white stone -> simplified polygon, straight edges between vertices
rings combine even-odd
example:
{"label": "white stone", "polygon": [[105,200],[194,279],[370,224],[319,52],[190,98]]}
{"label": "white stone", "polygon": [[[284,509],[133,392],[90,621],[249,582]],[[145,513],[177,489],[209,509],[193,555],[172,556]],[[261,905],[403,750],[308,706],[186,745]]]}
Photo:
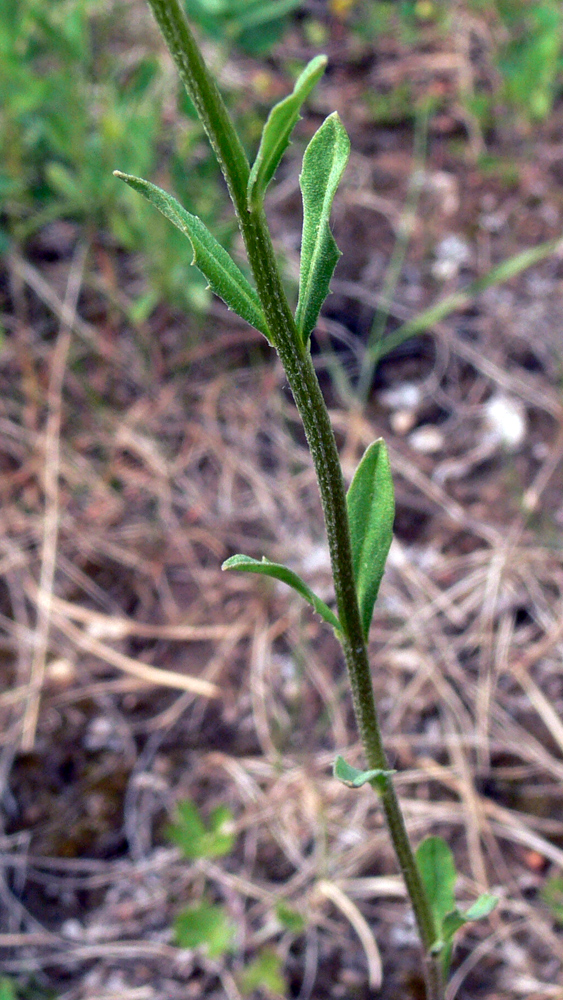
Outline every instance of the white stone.
{"label": "white stone", "polygon": [[447,280],[456,276],[462,266],[468,264],[471,260],[471,250],[468,244],[455,234],[449,234],[443,238],[437,246],[435,252],[436,259],[432,267],[432,274],[440,280]]}
{"label": "white stone", "polygon": [[411,431],[416,422],[417,418],[416,413],[411,410],[401,409],[393,412],[389,419],[391,428],[396,435],[404,436]]}
{"label": "white stone", "polygon": [[380,392],[378,398],[379,403],[389,409],[393,410],[397,409],[410,410],[414,410],[420,404],[422,397],[422,393],[420,385],[416,383],[404,382]]}
{"label": "white stone", "polygon": [[71,683],[75,679],[76,673],[74,664],[70,660],[61,657],[52,660],[47,664],[45,673],[47,680],[60,685]]}
{"label": "white stone", "polygon": [[434,454],[443,450],[445,443],[443,433],[434,425],[427,424],[419,427],[410,434],[408,441],[412,449],[422,454]]}
{"label": "white stone", "polygon": [[61,936],[69,940],[81,940],[84,936],[84,929],[80,921],[74,918],[69,918],[62,923],[60,930]]}
{"label": "white stone", "polygon": [[524,405],[516,398],[499,394],[491,397],[485,405],[485,415],[484,419],[486,435],[491,440],[501,445],[510,451],[516,451],[522,444],[526,436],[527,428],[527,417]]}

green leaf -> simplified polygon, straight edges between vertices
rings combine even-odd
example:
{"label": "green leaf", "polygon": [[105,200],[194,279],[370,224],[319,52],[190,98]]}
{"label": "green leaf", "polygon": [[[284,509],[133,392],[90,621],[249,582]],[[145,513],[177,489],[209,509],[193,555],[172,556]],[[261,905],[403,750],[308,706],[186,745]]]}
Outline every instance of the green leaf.
{"label": "green leaf", "polygon": [[4,977],[0,979],[0,1000],[16,1000],[16,991],[14,985],[10,979]]}
{"label": "green leaf", "polygon": [[224,806],[217,807],[211,814],[208,829],[204,824],[199,811],[194,802],[190,800],[183,800],[177,803],[177,813],[176,822],[170,826],[167,831],[168,836],[180,847],[185,856],[190,859],[220,857],[230,853],[234,845],[235,839],[235,833],[233,829],[233,816],[229,809]]}
{"label": "green leaf", "polygon": [[275,910],[276,916],[278,920],[286,929],[295,934],[300,934],[304,931],[306,924],[305,920],[301,913],[295,909],[289,906],[281,899],[276,905]]}
{"label": "green leaf", "polygon": [[395,772],[392,770],[375,769],[362,771],[349,764],[339,755],[335,761],[333,768],[333,773],[335,777],[349,787],[358,788],[369,782],[377,787],[379,791],[384,790],[387,778]]}
{"label": "green leaf", "polygon": [[255,960],[246,967],[239,976],[239,987],[242,994],[246,996],[256,990],[260,990],[273,997],[286,997],[287,987],[282,971],[282,964],[280,956],[272,949],[263,949]]}
{"label": "green leaf", "polygon": [[246,555],[238,554],[226,560],[222,565],[222,570],[235,570],[265,575],[279,580],[291,587],[301,595],[314,609],[321,617],[337,631],[341,632],[341,626],[337,617],[331,610],[305,583],[297,574],[285,566],[271,562],[264,557],[259,561]]}
{"label": "green leaf", "polygon": [[467,922],[463,914],[457,908],[444,917],[442,925],[442,943],[449,943],[457,930],[463,926]]}
{"label": "green leaf", "polygon": [[193,251],[193,264],[199,268],[206,278],[213,292],[223,299],[227,306],[262,333],[269,339],[269,333],[265,317],[257,294],[225,249],[219,244],[199,218],[186,211],[175,198],[148,181],[114,170],[114,175],[125,181],[129,186],[140,193],[181,231],[190,241]]}
{"label": "green leaf", "polygon": [[175,939],[178,946],[184,948],[203,948],[211,958],[217,958],[231,950],[236,927],[229,920],[227,912],[223,906],[204,901],[200,904],[189,906],[179,913],[175,920]]}
{"label": "green leaf", "polygon": [[393,484],[387,448],[383,440],[378,438],[365,452],[356,471],[347,494],[347,504],[352,550],[353,565],[363,630],[367,639],[375,604],[392,538],[395,509]]}
{"label": "green leaf", "polygon": [[299,297],[296,315],[296,322],[305,344],[314,328],[322,305],[329,292],[330,281],[339,258],[341,254],[332,235],[329,225],[332,202],[349,157],[350,140],[336,112],[328,117],[315,134],[305,151],[300,182],[303,199],[303,231],[301,252]]}
{"label": "green leaf", "polygon": [[456,932],[468,922],[484,918],[489,915],[498,903],[498,899],[490,894],[483,894],[467,911],[461,911],[457,908],[444,916],[441,929],[441,940],[437,943],[436,950],[440,952],[444,978],[447,979],[451,962],[453,947],[453,938]]}
{"label": "green leaf", "polygon": [[485,893],[480,896],[465,912],[463,910],[461,914],[465,922],[476,921],[488,917],[498,904],[498,897],[491,894]]}
{"label": "green leaf", "polygon": [[327,56],[319,55],[308,64],[296,81],[293,92],[271,110],[264,127],[258,152],[250,173],[248,184],[248,205],[250,211],[262,203],[263,196],[290,141],[290,136],[300,116],[299,112],[305,100],[324,72],[327,62]]}
{"label": "green leaf", "polygon": [[439,939],[443,938],[443,925],[445,917],[456,909],[455,904],[454,888],[457,877],[453,855],[447,843],[440,837],[432,836],[422,841],[416,852],[416,858],[429,903],[436,922]]}

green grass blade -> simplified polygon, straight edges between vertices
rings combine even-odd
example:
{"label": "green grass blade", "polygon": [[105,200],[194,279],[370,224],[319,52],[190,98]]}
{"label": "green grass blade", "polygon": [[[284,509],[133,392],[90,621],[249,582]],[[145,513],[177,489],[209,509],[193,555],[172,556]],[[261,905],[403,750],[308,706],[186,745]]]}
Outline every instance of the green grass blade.
{"label": "green grass blade", "polygon": [[354,572],[364,635],[368,635],[375,604],[392,538],[395,509],[393,484],[387,448],[383,440],[378,438],[365,452],[355,473],[347,495],[347,503]]}
{"label": "green grass blade", "polygon": [[341,632],[341,626],[339,620],[331,610],[305,583],[296,573],[283,565],[271,562],[264,557],[259,561],[246,555],[238,554],[226,560],[222,565],[223,570],[235,570],[266,575],[279,580],[291,587],[303,597],[325,621],[333,627],[337,632]]}
{"label": "green grass blade", "polygon": [[303,232],[301,253],[299,297],[296,315],[296,323],[305,344],[314,328],[322,305],[329,292],[330,281],[339,258],[341,254],[332,235],[329,225],[332,202],[349,157],[350,140],[336,112],[327,118],[313,137],[305,152],[300,182],[303,199]]}
{"label": "green grass blade", "polygon": [[302,0],[266,0],[266,3],[250,5],[248,11],[243,14],[236,14],[236,23],[239,31],[254,29],[262,26],[272,21],[280,19],[295,10],[300,4]]}
{"label": "green grass blade", "polygon": [[440,300],[386,336],[375,349],[378,358],[383,357],[406,340],[426,332],[453,312],[466,308],[476,296],[489,288],[506,282],[537,263],[550,256],[562,246],[563,240],[559,237],[523,251],[494,267],[485,275],[470,283],[467,287]]}
{"label": "green grass blade", "polygon": [[129,186],[140,193],[181,231],[190,241],[193,251],[193,264],[199,268],[206,278],[212,291],[224,301],[228,307],[270,339],[267,324],[257,294],[225,249],[221,246],[198,217],[186,211],[175,198],[148,181],[114,170],[114,175],[125,181]]}
{"label": "green grass blade", "polygon": [[269,184],[290,141],[290,136],[300,116],[300,110],[307,97],[323,74],[327,63],[327,56],[320,55],[310,61],[296,81],[293,92],[272,108],[264,127],[258,152],[250,174],[248,186],[248,202],[249,210],[258,207]]}

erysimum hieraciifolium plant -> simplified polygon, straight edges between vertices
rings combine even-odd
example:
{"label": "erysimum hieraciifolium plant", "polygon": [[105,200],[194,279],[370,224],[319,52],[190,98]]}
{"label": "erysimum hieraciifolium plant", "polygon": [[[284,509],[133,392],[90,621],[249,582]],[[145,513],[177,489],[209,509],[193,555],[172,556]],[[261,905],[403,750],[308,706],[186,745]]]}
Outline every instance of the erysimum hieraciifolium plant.
{"label": "erysimum hieraciifolium plant", "polygon": [[322,601],[297,574],[282,565],[238,554],[225,561],[223,569],[267,574],[293,587],[333,629],[345,656],[357,723],[365,758],[366,770],[355,769],[339,756],[334,765],[335,776],[354,789],[369,783],[378,794],[400,868],[410,897],[421,941],[428,1000],[444,1000],[453,936],[465,922],[486,916],[496,903],[492,896],[483,896],[466,912],[456,908],[454,894],[456,875],[452,854],[444,841],[434,836],[422,842],[415,854],[409,839],[382,741],[367,655],[367,636],[392,537],[394,513],[394,493],[386,444],[380,439],[369,445],[346,492],[333,431],[310,355],[310,339],[340,254],[329,226],[332,201],[348,160],[351,143],[337,114],[330,115],[318,129],[305,152],[300,180],[303,199],[303,228],[298,306],[293,316],[281,280],[264,211],[264,196],[290,140],[303,103],[323,73],[327,58],[318,56],[302,71],[291,94],[273,108],[266,122],[255,163],[251,166],[214,80],[205,65],[179,0],[148,0],[183,81],[204,126],[227,183],[255,283],[254,288],[230,256],[198,218],[185,210],[174,198],[145,180],[117,172],[117,176],[143,195],[186,236],[192,246],[193,260],[228,307],[264,334],[281,359],[306,434],[316,472],[326,526],[335,592],[335,611]]}

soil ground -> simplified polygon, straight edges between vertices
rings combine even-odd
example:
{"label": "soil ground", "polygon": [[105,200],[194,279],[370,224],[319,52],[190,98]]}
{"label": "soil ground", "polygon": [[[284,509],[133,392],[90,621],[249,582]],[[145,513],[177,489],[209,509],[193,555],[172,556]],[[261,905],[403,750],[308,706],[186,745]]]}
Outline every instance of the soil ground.
{"label": "soil ground", "polygon": [[[4,818],[0,860],[0,968],[31,995],[73,1000],[162,1000],[240,997],[240,966],[268,945],[281,955],[288,997],[414,999],[422,996],[416,936],[374,795],[341,787],[330,775],[335,754],[361,762],[343,664],[331,632],[281,585],[220,572],[221,561],[238,550],[291,564],[329,601],[330,575],[314,475],[281,368],[263,340],[216,303],[203,324],[160,306],[140,330],[126,324],[117,294],[133,295],[130,261],[59,221],[5,261],[1,299],[7,338],[0,357],[2,531],[0,757]],[[478,166],[475,135],[456,102],[456,83],[442,54],[392,49],[359,63],[338,33],[328,46],[332,67],[289,153],[268,209],[289,278],[297,273],[300,232],[298,176],[303,142],[326,113],[338,109],[351,135],[353,154],[334,212],[334,232],[343,255],[313,348],[348,478],[367,444],[382,435],[389,444],[397,492],[396,535],[369,642],[386,744],[412,836],[441,833],[456,853],[460,902],[493,890],[500,902],[490,920],[459,935],[449,996],[467,1000],[563,998],[563,937],[541,888],[563,868],[563,563],[562,256],[556,252],[524,273],[484,293],[382,358],[364,407],[344,393],[340,371],[354,382],[417,171],[420,194],[402,269],[388,307],[390,332],[429,304],[460,289],[510,255],[560,235],[563,215],[563,105],[534,135],[498,134],[485,137],[494,168]],[[407,121],[385,126],[370,123],[361,94],[403,74],[452,90],[451,109],[430,122],[424,167],[413,159],[413,130]],[[236,843],[228,857],[187,862],[165,834],[178,799],[194,799],[205,816],[222,804],[234,813]],[[173,922],[182,907],[204,895],[225,905],[236,925],[236,952],[217,960],[174,945]],[[304,916],[304,930],[291,932],[275,916],[280,900]],[[281,56],[304,60],[310,54],[297,30],[285,40]],[[203,696],[192,689],[197,679],[210,685]]]}

